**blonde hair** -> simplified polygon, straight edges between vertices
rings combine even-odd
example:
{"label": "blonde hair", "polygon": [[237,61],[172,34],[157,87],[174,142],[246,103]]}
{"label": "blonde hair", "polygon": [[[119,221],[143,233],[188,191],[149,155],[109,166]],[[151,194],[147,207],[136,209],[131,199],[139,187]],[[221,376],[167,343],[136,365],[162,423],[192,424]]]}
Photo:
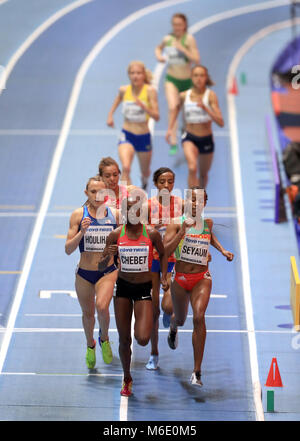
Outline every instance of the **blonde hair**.
{"label": "blonde hair", "polygon": [[207,86],[211,86],[215,85],[215,84],[211,78],[207,68],[205,66],[198,64],[200,65],[196,65],[192,68],[191,72],[191,76],[192,76],[195,69],[197,68],[201,68],[205,70],[207,78],[206,83]]}
{"label": "blonde hair", "polygon": [[133,65],[137,65],[142,68],[144,72],[145,82],[147,84],[151,84],[153,77],[152,72],[148,69],[146,67],[144,63],[138,60],[134,60],[133,62],[132,60],[128,66],[127,70],[128,76]]}

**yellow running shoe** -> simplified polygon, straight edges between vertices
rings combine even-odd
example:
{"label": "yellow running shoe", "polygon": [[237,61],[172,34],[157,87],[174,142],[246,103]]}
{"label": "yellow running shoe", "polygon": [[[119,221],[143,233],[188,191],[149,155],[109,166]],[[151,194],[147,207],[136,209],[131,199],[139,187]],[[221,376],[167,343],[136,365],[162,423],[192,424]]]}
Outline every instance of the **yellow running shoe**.
{"label": "yellow running shoe", "polygon": [[92,348],[88,346],[87,348],[86,355],[86,364],[88,368],[88,369],[92,369],[95,367],[96,361],[96,356],[95,352],[96,346],[96,342],[94,339],[94,347]]}
{"label": "yellow running shoe", "polygon": [[113,358],[113,356],[109,340],[106,341],[102,342],[101,343],[101,348],[102,352],[103,360],[106,364],[110,364],[112,362]]}
{"label": "yellow running shoe", "polygon": [[112,362],[113,358],[113,356],[109,340],[105,341],[102,341],[101,338],[101,327],[99,330],[99,334],[98,339],[100,347],[101,347],[103,360],[106,364],[110,364]]}

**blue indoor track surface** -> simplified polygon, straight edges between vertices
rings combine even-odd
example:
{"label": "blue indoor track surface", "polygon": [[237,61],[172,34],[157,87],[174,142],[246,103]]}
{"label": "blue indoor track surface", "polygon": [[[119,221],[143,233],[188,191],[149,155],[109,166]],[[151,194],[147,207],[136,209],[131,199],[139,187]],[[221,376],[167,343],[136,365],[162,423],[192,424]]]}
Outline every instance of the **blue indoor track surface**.
{"label": "blue indoor track surface", "polygon": [[[169,0],[165,1],[135,0],[25,0],[0,1],[0,65],[11,66],[5,89],[0,96],[0,242],[0,421],[300,421],[300,356],[290,303],[290,256],[299,257],[291,210],[286,199],[287,223],[274,224],[274,179],[265,123],[266,116],[271,117],[274,140],[279,151],[270,93],[270,70],[278,55],[292,38],[289,1],[231,0]],[[142,60],[153,73],[159,70],[153,49],[170,30],[170,18],[176,11],[186,14],[200,52],[201,63],[208,67],[225,121],[224,129],[214,125],[215,154],[207,188],[208,200],[204,215],[214,220],[214,232],[224,247],[235,254],[234,262],[229,262],[213,247],[210,268],[213,280],[212,294],[206,313],[207,337],[202,368],[203,388],[195,388],[189,382],[193,367],[192,333],[193,321],[191,308],[185,324],[179,331],[179,347],[173,352],[167,344],[168,329],[164,328],[160,316],[159,335],[159,370],[149,372],[145,367],[152,347],[140,347],[133,340],[132,357],[133,396],[128,399],[120,396],[123,374],[118,352],[118,338],[112,301],[109,335],[114,356],[112,365],[104,365],[98,344],[96,368],[89,372],[85,363],[86,343],[74,283],[79,251],[67,257],[64,246],[71,212],[85,202],[84,188],[89,177],[97,174],[101,157],[111,156],[119,162],[117,144],[123,118],[119,108],[114,115],[116,129],[106,126],[107,115],[120,86],[128,83],[127,66],[131,60]],[[167,106],[164,91],[165,69],[157,79],[160,119],[153,127],[153,150],[151,173],[161,166],[169,166],[176,174],[175,187],[183,192],[187,185],[188,171],[181,146],[176,156],[170,158],[165,137],[167,126]],[[275,411],[268,413],[266,381],[273,357],[276,357],[284,387],[275,389]],[[133,184],[141,186],[138,161],[135,157],[132,169]],[[228,94],[228,81],[232,72],[237,81],[238,95]],[[239,81],[246,74],[246,82]],[[98,331],[96,320],[95,339]]]}

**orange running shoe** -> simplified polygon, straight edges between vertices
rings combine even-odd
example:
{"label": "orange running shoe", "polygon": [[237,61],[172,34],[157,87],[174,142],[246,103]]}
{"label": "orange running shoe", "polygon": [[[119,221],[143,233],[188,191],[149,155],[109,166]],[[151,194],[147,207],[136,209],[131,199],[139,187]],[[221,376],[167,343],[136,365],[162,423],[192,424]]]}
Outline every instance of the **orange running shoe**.
{"label": "orange running shoe", "polygon": [[123,383],[122,388],[120,392],[121,396],[130,397],[132,394],[132,385],[133,381],[131,380],[123,380]]}

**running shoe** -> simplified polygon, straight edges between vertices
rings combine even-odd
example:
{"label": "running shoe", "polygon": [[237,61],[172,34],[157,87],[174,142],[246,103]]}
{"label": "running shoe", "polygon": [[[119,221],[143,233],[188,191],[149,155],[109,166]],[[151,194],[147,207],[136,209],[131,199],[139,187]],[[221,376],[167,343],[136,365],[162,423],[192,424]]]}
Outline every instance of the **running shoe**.
{"label": "running shoe", "polygon": [[99,334],[98,339],[100,347],[101,347],[103,360],[106,364],[110,364],[112,362],[113,358],[113,356],[109,340],[105,341],[102,341],[101,338],[101,329],[99,329]]}
{"label": "running shoe", "polygon": [[146,364],[146,368],[149,370],[156,370],[158,367],[158,357],[159,359],[158,355],[150,355],[150,357],[148,363]]}
{"label": "running shoe", "polygon": [[177,328],[175,331],[170,329],[168,336],[168,343],[170,348],[174,350],[177,348],[178,344],[178,337]]}
{"label": "running shoe", "polygon": [[126,397],[130,397],[132,394],[132,385],[133,381],[131,380],[124,380],[123,383],[122,388],[120,392],[120,395]]}
{"label": "running shoe", "polygon": [[163,320],[162,318],[164,328],[169,328],[170,324],[171,315],[167,314],[164,311],[163,316]]}
{"label": "running shoe", "polygon": [[178,145],[176,144],[172,145],[171,144],[169,151],[169,155],[172,156],[177,154],[178,149]]}
{"label": "running shoe", "polygon": [[192,385],[196,385],[200,387],[204,386],[203,385],[202,381],[201,380],[201,373],[199,372],[193,372],[191,377],[190,380]]}
{"label": "running shoe", "polygon": [[96,346],[96,342],[94,339],[94,347],[92,348],[88,346],[87,348],[86,357],[86,364],[89,369],[93,369],[95,367],[96,361],[96,356],[95,352]]}

